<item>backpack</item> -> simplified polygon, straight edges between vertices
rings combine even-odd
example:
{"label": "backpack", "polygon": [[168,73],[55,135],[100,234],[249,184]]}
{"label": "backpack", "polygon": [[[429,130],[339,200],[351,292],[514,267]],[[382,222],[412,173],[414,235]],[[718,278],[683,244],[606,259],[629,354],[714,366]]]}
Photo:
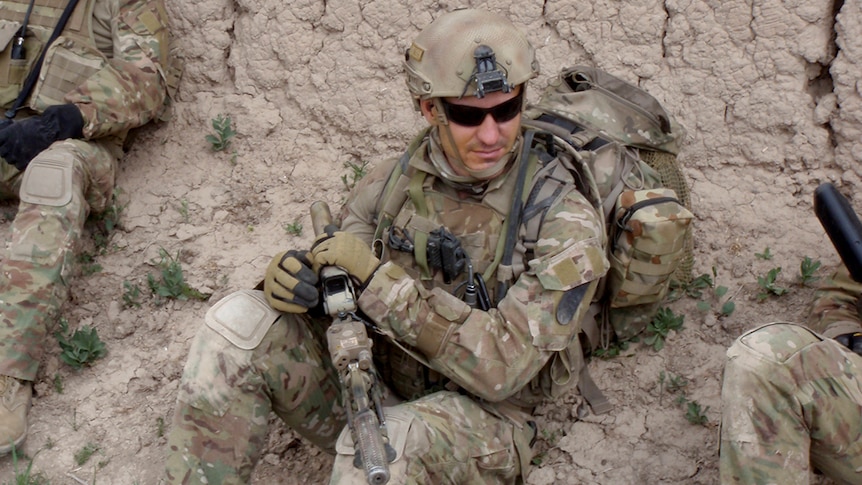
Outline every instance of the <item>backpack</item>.
{"label": "backpack", "polygon": [[[690,282],[693,263],[692,215],[689,191],[677,159],[683,131],[656,99],[641,89],[596,68],[577,66],[562,71],[548,86],[537,103],[526,107],[524,125],[551,132],[560,143],[571,147],[582,157],[597,187],[599,203],[607,225],[610,269],[600,290],[601,308],[594,322],[585,322],[584,327],[590,350],[607,346],[612,336],[627,341],[642,332],[658,311],[670,288],[671,281]],[[541,219],[536,213],[525,220],[528,234],[537,234]],[[525,215],[535,211],[528,206],[524,210]]]}

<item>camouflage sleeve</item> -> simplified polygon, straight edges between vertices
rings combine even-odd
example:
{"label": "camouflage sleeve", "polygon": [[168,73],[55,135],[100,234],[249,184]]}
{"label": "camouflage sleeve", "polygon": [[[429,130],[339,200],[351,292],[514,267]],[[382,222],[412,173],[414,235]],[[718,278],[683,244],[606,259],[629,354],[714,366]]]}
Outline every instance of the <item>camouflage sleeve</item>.
{"label": "camouflage sleeve", "polygon": [[77,105],[85,119],[84,136],[89,139],[120,133],[147,123],[159,116],[166,94],[166,83],[165,70],[169,47],[167,14],[162,0],[111,0],[113,43],[113,56],[107,65],[66,96],[66,101]]}
{"label": "camouflage sleeve", "polygon": [[[438,288],[428,290],[391,262],[382,265],[359,298],[359,307],[390,337],[417,349],[427,357],[430,366],[473,394],[492,402],[500,401],[514,394],[534,378],[554,354],[566,348],[579,331],[581,320],[595,291],[597,280],[606,272],[608,265],[604,249],[604,231],[598,215],[580,194],[572,192],[549,210],[542,225],[540,236],[530,268],[522,273],[497,307],[488,311],[473,309],[456,297]],[[572,318],[562,322],[556,321],[557,308],[564,295],[574,296],[574,302],[569,302]]]}
{"label": "camouflage sleeve", "polygon": [[862,285],[852,279],[846,267],[842,265],[828,278],[824,280],[815,294],[809,321],[809,328],[827,337],[832,338],[843,334],[862,331],[862,322],[860,318],[857,303],[862,292]]}

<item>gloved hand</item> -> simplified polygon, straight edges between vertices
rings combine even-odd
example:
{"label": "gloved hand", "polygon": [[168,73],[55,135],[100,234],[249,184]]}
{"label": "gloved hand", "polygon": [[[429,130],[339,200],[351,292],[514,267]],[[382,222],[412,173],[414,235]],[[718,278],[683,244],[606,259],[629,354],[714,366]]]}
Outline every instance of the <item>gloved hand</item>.
{"label": "gloved hand", "polygon": [[62,104],[48,107],[42,115],[28,118],[13,123],[0,131],[0,156],[8,163],[23,171],[33,158],[56,141],[71,138],[83,138],[83,131],[84,122],[81,112],[74,104]]}
{"label": "gloved hand", "polygon": [[854,332],[852,333],[848,333],[837,336],[834,339],[838,342],[854,352],[859,355],[862,355],[862,332]]}
{"label": "gloved hand", "polygon": [[323,266],[334,265],[342,268],[363,286],[367,283],[380,264],[379,259],[375,257],[369,246],[353,234],[338,230],[336,226],[331,225],[324,228],[324,233],[319,236],[312,247],[311,251],[313,255],[316,270]]}
{"label": "gloved hand", "polygon": [[264,292],[268,302],[274,309],[288,313],[306,313],[310,308],[317,307],[319,300],[319,292],[316,286],[318,282],[318,273],[312,269],[313,262],[309,257],[309,253],[305,251],[290,250],[276,255],[272,260],[267,268],[264,282]]}

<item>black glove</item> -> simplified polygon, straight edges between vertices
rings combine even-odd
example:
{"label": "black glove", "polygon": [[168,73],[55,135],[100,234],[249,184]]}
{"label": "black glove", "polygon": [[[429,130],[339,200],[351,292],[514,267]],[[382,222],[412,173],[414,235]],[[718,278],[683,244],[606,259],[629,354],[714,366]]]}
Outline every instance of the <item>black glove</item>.
{"label": "black glove", "polygon": [[288,313],[304,313],[318,305],[319,301],[319,291],[317,290],[318,276],[311,268],[313,264],[307,251],[290,250],[276,255],[272,260],[267,269],[263,287],[267,300],[274,309]]}
{"label": "black glove", "polygon": [[41,116],[36,116],[13,123],[0,131],[0,156],[8,163],[14,166],[22,172],[33,158],[56,141],[71,138],[83,138],[83,131],[84,122],[81,112],[74,104],[62,104],[48,107]]}
{"label": "black glove", "polygon": [[858,355],[862,355],[862,332],[855,332],[851,333],[848,333],[837,336],[833,339],[846,347],[851,350]]}

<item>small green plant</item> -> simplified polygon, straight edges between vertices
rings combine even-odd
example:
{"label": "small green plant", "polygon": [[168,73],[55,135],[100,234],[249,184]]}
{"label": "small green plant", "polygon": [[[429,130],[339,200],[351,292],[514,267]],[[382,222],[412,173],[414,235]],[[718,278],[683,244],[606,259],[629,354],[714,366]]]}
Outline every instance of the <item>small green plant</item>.
{"label": "small green plant", "polygon": [[758,303],[767,299],[770,295],[781,296],[787,293],[790,290],[776,285],[776,281],[777,277],[781,270],[781,267],[777,267],[768,271],[766,275],[762,277],[758,275],[757,280],[759,287],[763,290],[757,296]]}
{"label": "small green plant", "polygon": [[60,330],[54,333],[57,339],[61,349],[60,358],[67,364],[77,370],[86,365],[92,365],[93,362],[105,356],[107,352],[105,345],[100,339],[95,328],[90,327],[86,325],[78,329],[69,337],[69,333],[68,324],[65,319],[60,319]]}
{"label": "small green plant", "polygon": [[292,223],[288,223],[283,226],[287,234],[297,236],[301,236],[303,228],[302,224],[298,219]]}
{"label": "small green plant", "polygon": [[209,142],[213,151],[223,151],[230,147],[232,139],[236,134],[236,133],[232,127],[232,121],[230,117],[221,114],[212,120],[212,128],[214,129],[215,133],[206,136],[206,141]]}
{"label": "small green plant", "polygon": [[679,375],[668,375],[662,370],[659,375],[659,399],[660,405],[663,399],[664,392],[675,393],[681,391],[684,387],[688,385],[688,380]]}
{"label": "small green plant", "polygon": [[676,280],[672,280],[670,284],[670,292],[668,298],[671,301],[677,300],[683,296],[687,296],[693,298],[698,299],[703,296],[703,291],[714,286],[713,280],[709,274],[704,273],[687,283]]}
{"label": "small green plant", "polygon": [[11,451],[14,477],[12,482],[3,481],[3,485],[50,485],[50,482],[41,472],[33,473],[33,458],[30,458],[29,462],[25,470],[19,470],[19,460],[17,447],[13,446]]}
{"label": "small green plant", "polygon": [[[720,304],[719,310],[716,313],[718,317],[722,317],[730,315],[735,309],[735,304],[731,298],[724,299],[729,288],[721,285],[716,285],[717,277],[717,270],[714,265],[712,268],[712,276],[707,274],[703,274],[693,280],[691,284],[692,288],[688,289],[685,293],[689,296],[700,299],[697,303],[697,307],[699,311],[707,312],[711,310],[715,304]],[[711,295],[705,295],[703,291],[707,289],[711,289]]]}
{"label": "small green plant", "polygon": [[53,385],[54,389],[58,394],[62,394],[64,390],[64,384],[63,377],[59,374],[55,374],[53,378]]}
{"label": "small green plant", "polygon": [[80,466],[86,463],[99,449],[98,445],[91,442],[88,442],[84,447],[77,451],[74,455],[74,459],[77,465]]}
{"label": "small green plant", "polygon": [[820,260],[813,260],[806,255],[800,264],[800,272],[799,277],[800,281],[800,285],[805,286],[818,280],[820,278],[814,275],[821,265]]}
{"label": "small green plant", "polygon": [[618,356],[623,352],[629,349],[631,342],[637,341],[637,339],[630,339],[632,340],[613,341],[605,348],[599,348],[593,351],[594,356],[604,359],[610,359]]}
{"label": "small green plant", "polygon": [[139,286],[128,281],[129,280],[124,280],[123,284],[124,290],[122,297],[124,308],[133,308],[131,307],[140,308],[141,306],[140,299],[141,295],[141,291]]}
{"label": "small green plant", "polygon": [[160,260],[154,264],[161,269],[160,278],[156,278],[152,274],[148,274],[148,284],[153,294],[160,298],[164,298],[181,300],[196,299],[201,301],[205,300],[210,296],[190,287],[189,287],[184,278],[183,270],[179,261],[179,252],[176,257],[172,257],[165,249],[161,248],[159,250]]}
{"label": "small green plant", "polygon": [[[542,429],[540,433],[542,440],[549,444],[548,448],[556,447],[563,433],[561,430],[556,430],[550,431],[546,429]],[[543,451],[535,454],[531,461],[534,466],[538,466],[542,464],[546,458],[547,452]]]}
{"label": "small green plant", "polygon": [[157,417],[156,421],[156,425],[157,429],[156,430],[157,437],[161,438],[162,437],[164,436],[165,426],[165,422],[163,417]]}
{"label": "small green plant", "polygon": [[185,199],[181,199],[180,205],[177,209],[181,216],[183,221],[187,223],[189,220],[189,202]]}
{"label": "small green plant", "polygon": [[704,408],[696,401],[688,401],[686,404],[686,410],[685,417],[691,424],[700,425],[707,425],[708,419],[705,413],[708,411],[709,407]]}
{"label": "small green plant", "polygon": [[647,325],[644,343],[653,347],[654,351],[660,351],[664,346],[665,341],[670,331],[672,330],[677,332],[682,329],[684,321],[684,315],[675,315],[671,309],[666,307],[661,307],[651,322]]}
{"label": "small green plant", "polygon": [[86,276],[88,276],[99,272],[103,269],[101,265],[95,262],[95,257],[93,254],[86,252],[82,252],[76,258],[81,270],[81,273]]}
{"label": "small green plant", "polygon": [[112,191],[111,202],[104,211],[95,215],[87,221],[87,225],[93,236],[93,240],[98,252],[102,254],[107,247],[110,236],[119,225],[120,218],[125,206],[119,203],[118,199],[123,190],[116,188]]}
{"label": "small green plant", "polygon": [[350,173],[342,175],[341,179],[345,187],[348,191],[352,190],[356,185],[368,172],[368,162],[363,161],[358,164],[349,161],[344,163],[344,167],[350,170]]}
{"label": "small green plant", "polygon": [[773,254],[771,254],[770,249],[768,245],[762,253],[755,253],[755,257],[761,259],[766,260],[770,260],[773,258]]}

